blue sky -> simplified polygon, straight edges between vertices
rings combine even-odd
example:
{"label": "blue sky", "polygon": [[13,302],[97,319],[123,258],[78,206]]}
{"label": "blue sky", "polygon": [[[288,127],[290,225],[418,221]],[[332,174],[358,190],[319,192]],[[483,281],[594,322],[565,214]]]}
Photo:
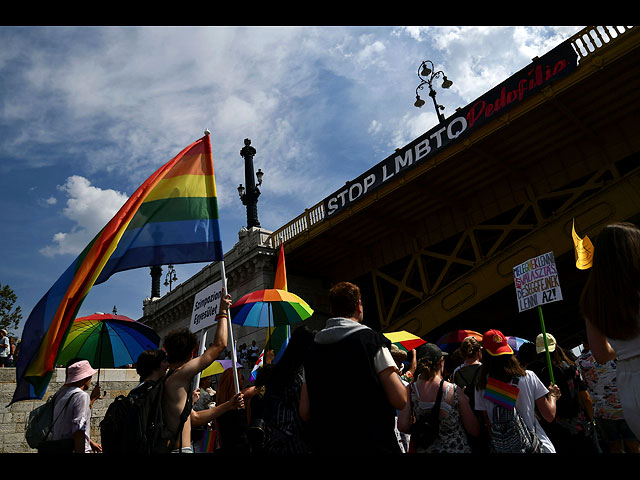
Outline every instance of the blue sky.
{"label": "blue sky", "polygon": [[[0,27],[0,253],[0,284],[13,287],[26,320],[33,307],[94,236],[144,180],[186,146],[201,137],[205,129],[211,130],[224,252],[234,247],[247,216],[235,190],[244,180],[243,160],[239,153],[246,137],[258,151],[253,163],[265,172],[258,209],[262,227],[275,230],[438,123],[430,102],[420,109],[413,106],[420,62],[429,58],[454,82],[450,90],[436,89],[447,117],[576,32],[582,27],[361,27]],[[78,316],[118,309],[118,313],[137,319],[142,315],[142,300],[150,294],[150,274],[147,268],[119,273],[89,293]],[[205,264],[177,265],[178,284],[199,271]]]}

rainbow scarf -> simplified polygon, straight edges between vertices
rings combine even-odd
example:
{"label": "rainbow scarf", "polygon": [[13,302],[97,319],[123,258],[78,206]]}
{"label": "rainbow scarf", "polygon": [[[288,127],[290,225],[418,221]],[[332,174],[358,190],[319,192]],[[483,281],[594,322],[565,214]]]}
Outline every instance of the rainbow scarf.
{"label": "rainbow scarf", "polygon": [[485,389],[484,398],[485,398],[512,410],[515,406],[519,392],[519,388],[517,387],[490,377],[487,380],[487,384]]}
{"label": "rainbow scarf", "polygon": [[174,158],[159,169],[140,186],[113,218],[98,234],[55,283],[34,308],[25,324],[16,371],[17,386],[11,403],[22,400],[42,398],[52,376],[59,350],[66,337],[84,299],[94,285],[103,283],[114,273],[139,267],[222,260],[223,256],[218,217],[218,209],[210,139],[208,134],[183,150]]}

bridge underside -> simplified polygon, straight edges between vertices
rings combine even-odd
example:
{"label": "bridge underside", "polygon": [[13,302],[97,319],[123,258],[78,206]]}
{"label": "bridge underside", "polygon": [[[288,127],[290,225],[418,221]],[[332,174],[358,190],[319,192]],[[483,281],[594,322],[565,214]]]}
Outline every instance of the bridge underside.
{"label": "bridge underside", "polygon": [[572,75],[551,85],[525,102],[374,194],[285,244],[288,274],[321,277],[327,286],[344,279],[356,282],[363,288],[366,324],[383,331],[407,330],[434,341],[444,331],[463,328],[481,331],[500,327],[506,334],[532,338],[541,330],[537,310],[518,313],[511,267],[537,255],[553,250],[557,260],[563,300],[543,307],[547,329],[562,343],[576,345],[583,323],[578,310],[578,297],[588,273],[575,268],[571,231],[574,218],[578,234],[593,237],[608,222],[626,220],[638,223],[640,216],[640,52],[637,30],[630,31],[627,37],[587,58]]}

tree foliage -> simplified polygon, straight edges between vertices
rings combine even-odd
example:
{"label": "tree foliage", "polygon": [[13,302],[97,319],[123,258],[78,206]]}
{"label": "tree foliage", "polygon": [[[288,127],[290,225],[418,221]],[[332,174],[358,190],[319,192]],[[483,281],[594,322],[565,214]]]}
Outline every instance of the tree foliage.
{"label": "tree foliage", "polygon": [[12,330],[17,329],[19,324],[22,319],[22,312],[20,306],[15,306],[17,299],[16,295],[9,285],[4,285],[0,284],[0,328],[6,329],[10,334]]}

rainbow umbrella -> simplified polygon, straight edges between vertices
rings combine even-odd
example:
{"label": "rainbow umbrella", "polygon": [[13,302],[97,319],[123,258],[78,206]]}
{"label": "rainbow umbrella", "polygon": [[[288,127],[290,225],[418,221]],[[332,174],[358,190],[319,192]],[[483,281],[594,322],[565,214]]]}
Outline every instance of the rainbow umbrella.
{"label": "rainbow umbrella", "polygon": [[408,352],[414,349],[427,342],[421,338],[406,331],[397,331],[395,332],[384,333],[384,336],[388,339],[394,344],[400,348]]}
{"label": "rainbow umbrella", "polygon": [[135,363],[142,352],[149,349],[157,349],[160,341],[159,335],[149,327],[125,316],[117,315],[96,313],[96,314],[75,319],[57,358],[57,364],[66,365],[71,359],[78,358],[88,360],[93,368],[115,368]]}
{"label": "rainbow umbrella", "polygon": [[445,334],[438,339],[436,343],[443,351],[450,353],[454,351],[462,342],[466,338],[470,336],[475,337],[478,341],[482,342],[483,335],[475,331],[469,330],[457,330]]}
{"label": "rainbow umbrella", "polygon": [[[216,360],[210,365],[201,372],[201,378],[204,378],[213,375],[222,373],[229,368],[233,366],[232,360],[222,359],[224,360]],[[243,368],[241,364],[237,362],[236,366],[239,368]]]}
{"label": "rainbow umbrella", "polygon": [[265,289],[245,295],[232,305],[230,310],[232,322],[243,326],[264,327],[274,327],[293,324],[305,320],[312,315],[313,311],[307,303],[295,294],[284,290],[276,289]]}

